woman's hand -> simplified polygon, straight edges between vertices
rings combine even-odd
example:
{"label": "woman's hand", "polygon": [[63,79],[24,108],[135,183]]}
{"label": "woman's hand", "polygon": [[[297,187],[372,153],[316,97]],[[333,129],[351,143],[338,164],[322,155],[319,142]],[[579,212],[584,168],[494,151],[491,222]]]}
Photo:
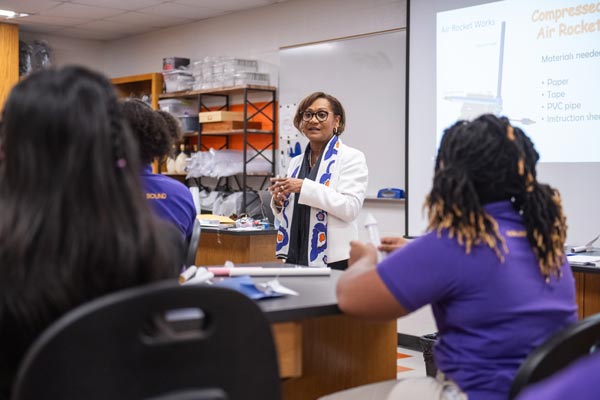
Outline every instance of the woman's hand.
{"label": "woman's hand", "polygon": [[409,242],[405,239],[401,237],[385,237],[381,238],[381,245],[377,247],[381,251],[383,251],[389,253],[405,245],[405,244]]}
{"label": "woman's hand", "polygon": [[290,193],[300,193],[303,183],[303,179],[291,178],[270,178],[272,185],[268,189],[272,194],[274,198],[274,202],[276,206],[280,207]]}
{"label": "woman's hand", "polygon": [[375,266],[377,263],[377,251],[375,247],[371,244],[364,243],[359,241],[350,241],[350,256],[348,262],[349,266],[364,258],[366,262],[366,265],[370,265]]}

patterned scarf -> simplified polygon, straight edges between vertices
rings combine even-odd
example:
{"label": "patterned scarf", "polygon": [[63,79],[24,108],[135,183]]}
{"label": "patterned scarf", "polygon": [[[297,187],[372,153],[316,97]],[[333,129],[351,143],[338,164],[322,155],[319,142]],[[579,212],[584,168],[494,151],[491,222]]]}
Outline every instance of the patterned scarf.
{"label": "patterned scarf", "polygon": [[[309,266],[323,266],[327,264],[327,259],[325,252],[327,245],[327,212],[316,208],[312,207],[310,211],[310,230],[308,248],[308,262]],[[283,204],[282,212],[283,216],[283,222],[281,222],[277,236],[276,255],[287,259],[289,248],[290,227],[292,220],[294,209],[294,199],[295,193],[291,193],[286,199]],[[333,167],[337,160],[338,152],[341,142],[338,136],[334,135],[330,140],[327,145],[318,169],[316,180],[317,182],[326,186],[330,186]],[[300,170],[302,162],[292,172],[291,177],[296,178]]]}

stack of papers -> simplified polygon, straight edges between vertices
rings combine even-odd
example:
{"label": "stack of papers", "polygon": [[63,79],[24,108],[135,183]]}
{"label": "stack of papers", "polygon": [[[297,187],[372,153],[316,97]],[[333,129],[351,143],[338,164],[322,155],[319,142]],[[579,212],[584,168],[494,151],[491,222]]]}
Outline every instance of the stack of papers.
{"label": "stack of papers", "polygon": [[199,219],[202,226],[212,226],[217,227],[226,225],[231,226],[235,224],[235,221],[228,217],[224,216],[217,215],[211,214],[198,214],[196,219]]}
{"label": "stack of papers", "polygon": [[571,255],[567,256],[568,262],[573,266],[593,266],[600,267],[600,255],[581,255]]}

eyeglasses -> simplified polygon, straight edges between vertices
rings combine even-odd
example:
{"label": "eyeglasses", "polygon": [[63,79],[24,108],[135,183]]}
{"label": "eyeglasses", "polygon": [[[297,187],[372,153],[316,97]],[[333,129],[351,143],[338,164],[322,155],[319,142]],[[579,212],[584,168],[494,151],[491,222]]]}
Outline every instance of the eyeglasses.
{"label": "eyeglasses", "polygon": [[328,118],[329,113],[328,111],[320,110],[315,112],[308,110],[307,110],[301,113],[303,122],[304,121],[306,122],[310,121],[315,115],[319,122],[325,122]]}

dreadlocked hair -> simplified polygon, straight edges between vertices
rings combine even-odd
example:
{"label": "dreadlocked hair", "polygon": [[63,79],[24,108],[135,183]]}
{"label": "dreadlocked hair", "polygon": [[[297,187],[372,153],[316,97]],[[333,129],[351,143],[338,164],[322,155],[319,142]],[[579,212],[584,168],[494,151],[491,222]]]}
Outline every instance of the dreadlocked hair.
{"label": "dreadlocked hair", "polygon": [[514,208],[523,216],[528,238],[544,277],[548,279],[551,274],[560,275],[560,268],[565,258],[563,246],[566,234],[566,225],[558,193],[549,186],[537,182],[535,167],[539,157],[532,143],[522,130],[511,126],[508,119],[485,114],[471,122],[460,121],[445,130],[436,161],[433,185],[424,206],[429,212],[428,230],[435,230],[439,236],[444,229],[450,238],[456,237],[459,244],[465,246],[467,255],[474,245],[484,244],[493,250],[500,260],[504,262],[504,254],[508,252],[505,241],[498,230],[497,222],[484,210],[483,205],[494,201],[511,200]]}
{"label": "dreadlocked hair", "polygon": [[527,230],[527,236],[539,263],[541,272],[548,281],[550,275],[561,276],[561,267],[565,260],[564,244],[566,239],[566,232],[567,228],[566,219],[563,213],[561,200],[559,192],[546,184],[539,183],[536,178],[536,172],[535,165],[540,158],[532,142],[519,128],[513,128],[509,126],[509,130],[513,130],[515,138],[514,142],[520,153],[520,157],[517,166],[517,172],[521,178],[519,181],[521,185],[519,193],[514,196],[513,206],[517,209],[522,211],[523,220]]}
{"label": "dreadlocked hair", "polygon": [[[450,238],[456,237],[459,244],[465,246],[466,254],[470,253],[473,246],[483,243],[492,249],[500,260],[504,261],[504,253],[508,252],[505,242],[498,230],[497,222],[483,210],[476,184],[481,180],[490,180],[494,179],[496,168],[487,165],[495,158],[497,150],[483,139],[479,133],[482,129],[481,124],[476,122],[459,121],[445,130],[436,161],[435,172],[432,189],[427,197],[424,207],[428,209],[429,215],[428,230],[435,230],[440,236],[443,229],[447,231]],[[476,174],[488,175],[477,179]]]}

